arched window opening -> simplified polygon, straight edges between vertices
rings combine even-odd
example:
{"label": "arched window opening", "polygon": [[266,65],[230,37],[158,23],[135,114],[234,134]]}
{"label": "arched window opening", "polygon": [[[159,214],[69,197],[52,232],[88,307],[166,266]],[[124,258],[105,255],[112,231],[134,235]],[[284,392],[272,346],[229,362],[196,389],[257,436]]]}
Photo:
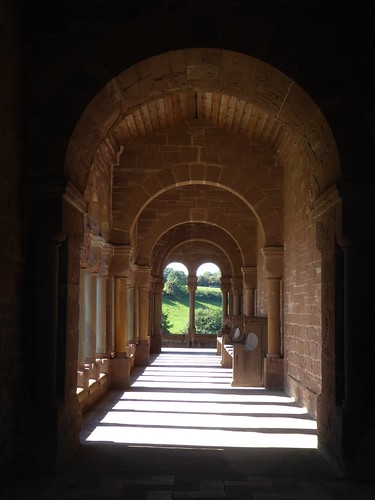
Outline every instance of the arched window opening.
{"label": "arched window opening", "polygon": [[171,262],[164,270],[164,287],[162,297],[162,332],[165,334],[184,334],[189,323],[189,295],[187,285],[188,270],[184,264],[176,262]]}
{"label": "arched window opening", "polygon": [[195,293],[195,326],[197,334],[216,334],[221,329],[222,325],[223,312],[222,307],[223,302],[220,286],[221,272],[218,266],[212,263],[203,263],[197,270],[197,289]]}

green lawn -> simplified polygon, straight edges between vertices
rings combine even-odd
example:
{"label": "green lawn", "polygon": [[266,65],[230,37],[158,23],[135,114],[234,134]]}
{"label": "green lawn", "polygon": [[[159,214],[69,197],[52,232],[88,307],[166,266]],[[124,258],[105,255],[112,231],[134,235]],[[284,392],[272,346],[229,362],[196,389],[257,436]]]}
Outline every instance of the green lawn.
{"label": "green lawn", "polygon": [[[187,297],[182,299],[178,298],[173,298],[163,295],[162,302],[162,311],[168,314],[169,320],[173,325],[171,329],[171,333],[179,334],[182,333],[184,328],[188,322],[189,316],[189,298]],[[221,311],[221,295],[220,288],[202,287],[198,287],[197,292],[198,297],[196,297],[195,304],[196,309],[202,308],[203,309],[217,309]],[[209,293],[210,298],[200,297],[200,291],[203,295]]]}

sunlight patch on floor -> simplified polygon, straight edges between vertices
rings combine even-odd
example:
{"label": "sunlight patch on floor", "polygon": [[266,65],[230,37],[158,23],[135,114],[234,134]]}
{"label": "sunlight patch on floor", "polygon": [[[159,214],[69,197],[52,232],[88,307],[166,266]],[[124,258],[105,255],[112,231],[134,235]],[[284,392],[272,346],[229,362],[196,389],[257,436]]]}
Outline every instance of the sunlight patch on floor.
{"label": "sunlight patch on floor", "polygon": [[294,399],[282,393],[269,393],[262,388],[232,388],[230,384],[232,377],[232,370],[222,368],[219,363],[220,358],[214,355],[214,351],[206,349],[163,349],[162,353],[134,380],[129,391],[126,391],[107,413],[87,439],[90,442],[101,441],[140,446],[197,447],[202,448],[218,447],[261,448],[317,448],[316,422],[307,415],[306,409],[296,405]]}

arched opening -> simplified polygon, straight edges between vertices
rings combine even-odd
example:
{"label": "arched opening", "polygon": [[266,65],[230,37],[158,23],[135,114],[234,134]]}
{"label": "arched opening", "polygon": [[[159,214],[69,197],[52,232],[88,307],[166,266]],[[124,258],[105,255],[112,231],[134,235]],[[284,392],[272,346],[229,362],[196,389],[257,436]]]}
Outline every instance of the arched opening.
{"label": "arched opening", "polygon": [[164,283],[162,305],[162,329],[163,337],[169,334],[180,337],[187,331],[189,318],[189,306],[187,282],[188,270],[184,264],[176,262],[172,262],[165,267],[163,274],[164,278]]}
{"label": "arched opening", "polygon": [[212,336],[216,336],[223,326],[224,316],[225,312],[222,306],[223,305],[221,287],[221,272],[219,267],[215,264],[211,262],[205,262],[199,266],[196,272],[197,278],[197,287],[195,299],[195,323],[197,334],[202,334]]}
{"label": "arched opening", "polygon": [[[161,348],[161,290],[165,265],[171,261],[184,262],[188,270],[189,323],[187,330],[189,345],[197,345],[196,310],[197,264],[217,257],[221,270],[222,324],[248,326],[269,320],[263,383],[270,388],[286,388],[316,415],[318,398],[322,391],[322,325],[320,308],[321,256],[317,246],[315,208],[319,196],[340,177],[337,152],[329,127],[319,109],[297,84],[274,68],[243,54],[220,51],[192,49],[156,56],[137,65],[137,75],[142,78],[142,92],[136,93],[136,82],[131,94],[123,93],[127,106],[121,113],[113,106],[113,119],[100,124],[102,138],[86,136],[89,147],[90,170],[79,168],[82,151],[76,156],[77,144],[91,110],[87,109],[78,123],[70,144],[66,166],[66,174],[85,184],[85,196],[89,203],[89,213],[97,214],[99,207],[90,201],[99,186],[111,186],[112,192],[103,193],[103,199],[112,199],[111,209],[107,214],[112,253],[109,266],[109,275],[113,281],[114,299],[111,306],[115,323],[114,363],[118,365],[114,380],[119,384],[128,375],[133,365],[148,365],[150,353]],[[166,61],[170,68],[177,64],[183,68],[173,92],[164,93],[165,75],[158,75]],[[235,66],[244,67],[240,80],[246,91],[238,92],[238,86],[224,76]],[[206,65],[211,59],[224,68],[213,81]],[[120,89],[133,73],[132,67],[115,79]],[[95,106],[109,106],[108,94],[97,95]],[[296,112],[296,103],[303,103],[303,112]]]}
{"label": "arched opening", "polygon": [[[341,415],[331,394],[335,394],[334,360],[335,344],[334,266],[329,266],[333,244],[340,240],[342,195],[335,185],[342,179],[336,143],[324,113],[292,76],[246,53],[238,47],[236,51],[210,48],[163,51],[142,57],[124,71],[110,72],[109,80],[87,106],[76,124],[67,149],[64,174],[69,183],[64,192],[64,227],[70,238],[70,264],[75,262],[82,242],[81,267],[87,272],[88,262],[97,279],[106,278],[106,335],[114,335],[99,359],[113,365],[112,384],[125,380],[134,365],[147,365],[150,352],[160,349],[159,305],[164,267],[171,253],[184,253],[198,242],[207,252],[207,258],[214,254],[221,259],[222,278],[228,302],[225,311],[228,317],[268,319],[267,384],[284,387],[321,420],[320,438],[333,449],[340,450]],[[76,311],[68,316],[67,328],[74,334],[78,331]],[[92,215],[93,226],[77,230],[84,213]],[[77,294],[77,279],[73,272],[69,284],[71,298]],[[74,341],[68,339],[67,352],[75,352]],[[320,239],[322,233],[329,253],[323,253]],[[70,366],[70,395],[75,366]]]}

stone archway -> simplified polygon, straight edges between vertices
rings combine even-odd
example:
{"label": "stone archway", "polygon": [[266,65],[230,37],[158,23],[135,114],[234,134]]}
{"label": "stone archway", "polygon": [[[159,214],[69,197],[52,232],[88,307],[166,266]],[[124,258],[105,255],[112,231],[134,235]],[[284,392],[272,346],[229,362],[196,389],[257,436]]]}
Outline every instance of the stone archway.
{"label": "stone archway", "polygon": [[[72,137],[66,160],[66,173],[77,185],[84,184],[90,168],[90,177],[111,188],[110,240],[114,247],[111,272],[124,288],[145,295],[149,260],[155,244],[162,235],[178,223],[196,222],[230,226],[240,249],[244,266],[257,264],[259,288],[257,309],[264,315],[269,314],[267,295],[271,286],[278,288],[283,278],[283,343],[280,347],[279,335],[275,335],[275,356],[290,353],[286,378],[289,389],[307,402],[311,411],[316,412],[317,398],[321,391],[320,354],[316,350],[313,364],[304,347],[295,357],[294,344],[310,345],[312,337],[321,338],[320,312],[316,304],[319,300],[319,278],[320,257],[316,247],[315,223],[312,208],[318,196],[340,177],[337,153],[330,129],[319,109],[296,83],[270,66],[243,54],[205,49],[191,49],[157,56],[128,69],[105,87],[83,114]],[[250,237],[246,229],[236,230],[236,223],[224,223],[227,216],[222,212],[218,214],[200,206],[180,210],[181,218],[171,226],[169,211],[163,222],[152,218],[153,205],[163,196],[167,198],[186,186],[199,186],[225,189],[244,203],[255,222],[256,232]],[[296,306],[300,288],[297,276],[315,276],[303,296],[303,303],[300,309]],[[148,330],[145,311],[133,321],[138,329],[141,320]],[[94,133],[87,133],[87,122],[98,120]],[[241,68],[235,83],[231,76],[235,68]],[[105,119],[96,118],[99,109],[105,109]],[[253,249],[250,259],[244,258],[244,249]],[[166,81],[173,82],[173,92],[164,88]],[[130,336],[132,325],[120,327]],[[85,148],[76,147],[85,134]],[[279,331],[280,318],[275,317],[275,332]],[[177,75],[167,72],[176,66],[180,69]],[[287,248],[283,256],[280,250],[285,243]],[[300,371],[306,361],[308,369]],[[311,289],[314,298],[308,302]],[[104,182],[112,175],[112,183]],[[138,268],[133,272],[133,260]]]}

